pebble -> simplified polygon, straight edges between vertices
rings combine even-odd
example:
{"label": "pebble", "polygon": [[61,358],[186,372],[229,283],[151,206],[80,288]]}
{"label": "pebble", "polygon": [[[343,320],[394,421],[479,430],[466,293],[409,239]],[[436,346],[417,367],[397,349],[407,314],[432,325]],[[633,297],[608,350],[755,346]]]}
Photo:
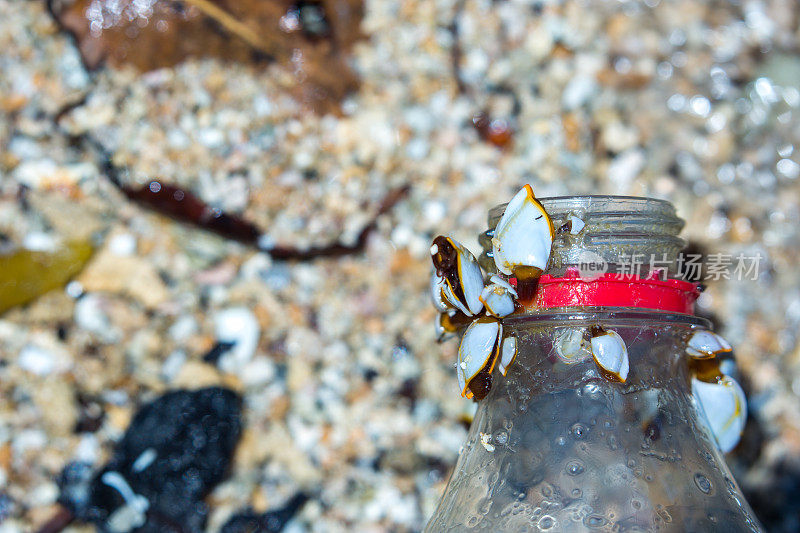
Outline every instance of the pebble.
{"label": "pebble", "polygon": [[54,372],[58,367],[56,354],[49,350],[36,345],[26,345],[20,352],[17,359],[17,363],[19,367],[26,371],[39,376],[46,376]]}
{"label": "pebble", "polygon": [[562,105],[565,110],[571,111],[580,107],[586,103],[593,95],[597,90],[597,83],[592,77],[584,74],[580,74],[571,79],[565,88],[562,97]]}
{"label": "pebble", "polygon": [[31,232],[26,235],[22,243],[22,246],[29,251],[54,253],[59,248],[59,242],[57,237],[51,233],[39,232]]}
{"label": "pebble", "polygon": [[77,280],[87,292],[106,292],[123,295],[133,299],[145,307],[152,309],[166,302],[169,297],[169,292],[165,284],[151,263],[137,256],[119,256],[107,248],[98,252],[90,261]]}
{"label": "pebble", "polygon": [[74,321],[77,326],[95,335],[104,342],[109,343],[119,340],[121,334],[119,330],[113,327],[107,315],[104,310],[104,302],[102,297],[96,294],[85,294],[76,300],[74,311]]}
{"label": "pebble", "polygon": [[607,175],[608,180],[615,185],[617,191],[623,191],[628,189],[633,181],[643,169],[645,162],[645,157],[643,151],[636,149],[631,149],[617,156],[610,164],[608,168]]}
{"label": "pebble", "polygon": [[249,309],[242,307],[234,307],[217,312],[214,317],[215,334],[218,342],[233,344],[233,347],[221,356],[218,364],[221,369],[227,372],[235,372],[245,366],[252,358],[258,345],[260,333],[260,327],[254,314]]}

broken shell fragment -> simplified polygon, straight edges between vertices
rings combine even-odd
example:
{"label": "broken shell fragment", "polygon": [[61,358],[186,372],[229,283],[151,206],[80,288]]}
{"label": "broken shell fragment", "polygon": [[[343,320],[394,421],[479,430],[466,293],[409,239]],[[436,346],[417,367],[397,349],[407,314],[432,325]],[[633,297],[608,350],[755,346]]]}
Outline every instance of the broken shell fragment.
{"label": "broken shell fragment", "polygon": [[571,364],[579,361],[589,354],[588,350],[585,345],[584,339],[585,329],[581,328],[567,328],[558,335],[555,342],[555,351],[558,359],[567,364]]}
{"label": "broken shell fragment", "polygon": [[448,311],[452,307],[444,300],[443,291],[445,285],[444,278],[438,275],[438,273],[434,271],[431,276],[430,281],[430,293],[432,302],[437,311],[441,313]]}
{"label": "broken shell fragment", "polygon": [[572,235],[576,235],[580,233],[583,229],[585,225],[584,221],[578,217],[574,215],[570,215],[568,219],[569,229],[569,233]]}
{"label": "broken shell fragment", "polygon": [[711,432],[722,452],[727,454],[737,445],[742,434],[747,416],[746,398],[740,385],[730,376],[724,376],[715,383],[708,383],[692,377],[692,391],[701,412],[708,424]]}
{"label": "broken shell fragment", "polygon": [[498,368],[503,376],[507,375],[508,370],[515,360],[518,354],[517,345],[517,339],[512,336],[503,339],[501,347],[501,356]]}
{"label": "broken shell fragment", "polygon": [[499,321],[488,317],[482,317],[473,321],[465,332],[458,350],[457,374],[462,396],[479,400],[485,397],[491,388],[492,372],[497,361],[500,349],[500,339],[502,335],[502,327]]}
{"label": "broken shell fragment", "polygon": [[579,235],[585,226],[584,220],[575,215],[568,215],[566,222],[559,227],[557,233],[561,234],[565,233],[569,233],[571,235]]}
{"label": "broken shell fragment", "polygon": [[540,272],[545,270],[550,256],[554,233],[552,221],[542,205],[535,197],[531,185],[525,185],[509,203],[496,227],[492,243],[493,257],[498,270],[504,274],[518,276],[517,272],[521,269],[536,269]]}
{"label": "broken shell fragment", "polygon": [[483,276],[481,269],[472,253],[462,245],[450,237],[439,236],[434,239],[431,249],[432,260],[438,276],[442,278],[443,284],[441,292],[443,300],[467,315],[472,316],[481,312],[483,305],[479,299],[484,287]]}
{"label": "broken shell fragment", "polygon": [[629,371],[629,362],[626,344],[617,332],[613,330],[605,330],[599,327],[594,327],[590,330],[592,335],[591,342],[591,347],[594,360],[599,365],[606,375],[620,382],[625,382]]}
{"label": "broken shell fragment", "polygon": [[514,299],[518,296],[513,287],[506,281],[495,274],[490,277],[490,284],[485,287],[479,299],[483,304],[488,314],[500,318],[504,317],[512,313],[515,308]]}
{"label": "broken shell fragment", "polygon": [[686,349],[686,353],[692,357],[699,359],[712,358],[724,353],[731,352],[733,347],[722,337],[710,331],[702,329],[698,329],[693,332],[689,338]]}
{"label": "broken shell fragment", "polygon": [[495,446],[490,442],[492,437],[491,433],[486,433],[480,432],[480,441],[483,446],[487,451],[491,453],[495,451]]}

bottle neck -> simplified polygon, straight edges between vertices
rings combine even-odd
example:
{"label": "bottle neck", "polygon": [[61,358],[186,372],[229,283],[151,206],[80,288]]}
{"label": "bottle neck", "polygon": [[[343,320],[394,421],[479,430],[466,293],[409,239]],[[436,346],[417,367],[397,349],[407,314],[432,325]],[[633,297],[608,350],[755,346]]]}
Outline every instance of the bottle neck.
{"label": "bottle neck", "polygon": [[625,340],[629,354],[631,371],[625,384],[627,388],[640,389],[657,388],[665,380],[678,379],[680,389],[688,390],[688,368],[684,351],[678,348],[684,338],[694,329],[712,327],[707,319],[687,314],[616,308],[588,308],[579,310],[559,311],[540,311],[535,313],[511,315],[503,320],[503,334],[517,338],[519,353],[509,376],[537,393],[550,392],[559,388],[569,389],[589,383],[598,383],[613,390],[617,386],[605,379],[589,353],[581,350],[572,354],[572,358],[565,358],[564,346],[560,346],[566,333],[573,331],[584,331],[597,326],[618,332]]}
{"label": "bottle neck", "polygon": [[[699,292],[694,284],[676,279],[678,256],[685,243],[678,236],[683,224],[670,203],[658,199],[615,196],[576,196],[539,199],[557,228],[547,269],[541,278],[535,299],[524,309],[528,314],[554,308],[619,307],[647,308],[660,311],[691,314]],[[486,270],[495,271],[491,242],[495,227],[503,213],[505,204],[491,209],[488,218],[489,229],[478,238],[484,248],[479,260]]]}

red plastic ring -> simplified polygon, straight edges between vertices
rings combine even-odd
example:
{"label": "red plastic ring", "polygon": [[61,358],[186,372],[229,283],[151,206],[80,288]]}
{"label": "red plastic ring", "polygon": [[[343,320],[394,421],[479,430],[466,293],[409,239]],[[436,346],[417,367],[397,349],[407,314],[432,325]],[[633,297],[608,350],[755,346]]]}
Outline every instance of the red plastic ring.
{"label": "red plastic ring", "polygon": [[[606,273],[594,279],[581,278],[578,270],[570,267],[563,278],[544,275],[540,277],[534,300],[527,308],[532,309],[544,309],[566,307],[584,307],[595,306],[643,308],[661,311],[690,314],[694,314],[694,304],[700,293],[695,283],[673,279],[659,279],[659,272],[655,272],[652,277],[642,278],[629,275]],[[511,282],[515,284],[516,278]]]}

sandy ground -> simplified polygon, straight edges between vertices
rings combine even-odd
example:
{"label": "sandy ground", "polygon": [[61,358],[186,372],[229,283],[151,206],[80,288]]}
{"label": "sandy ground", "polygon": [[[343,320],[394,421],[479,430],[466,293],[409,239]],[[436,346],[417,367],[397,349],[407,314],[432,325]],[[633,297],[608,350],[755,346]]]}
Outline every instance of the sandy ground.
{"label": "sandy ground", "polygon": [[[362,39],[350,59],[362,86],[342,103],[342,116],[309,114],[285,91],[286,66],[252,66],[200,58],[144,75],[125,67],[87,73],[72,40],[58,31],[41,1],[0,0],[0,228],[6,244],[39,249],[89,237],[98,249],[76,282],[0,316],[0,531],[30,531],[54,514],[58,474],[70,460],[102,465],[139,404],[169,389],[224,384],[244,395],[246,427],[230,477],[210,495],[212,531],[243,506],[261,511],[279,506],[299,490],[316,491],[286,531],[417,531],[433,510],[467,431],[461,419],[473,409],[458,393],[453,367],[455,344],[435,345],[427,291],[430,241],[438,233],[452,233],[474,251],[489,208],[510,198],[527,181],[539,196],[578,194],[646,195],[671,200],[687,223],[683,236],[708,253],[763,255],[757,280],[711,279],[699,302],[700,313],[715,316],[720,332],[733,344],[752,412],[742,446],[728,459],[760,518],[776,531],[796,531],[800,490],[800,276],[800,217],[798,7],[793,1],[743,1],[734,6],[681,0],[634,2],[366,2]],[[255,221],[272,243],[304,247],[340,239],[351,243],[390,190],[409,184],[408,196],[380,219],[362,254],[303,262],[276,262],[266,254],[166,219],[127,200],[105,177],[99,155],[69,138],[89,134],[108,150],[132,187],[156,177],[185,187],[207,202]],[[254,340],[215,366],[202,359],[219,338],[226,313],[243,313],[256,331]],[[505,149],[485,141],[471,123],[481,110],[509,122],[515,133]],[[105,414],[90,430],[76,431],[76,423],[91,416],[87,404]],[[65,104],[82,103],[55,122]]]}

